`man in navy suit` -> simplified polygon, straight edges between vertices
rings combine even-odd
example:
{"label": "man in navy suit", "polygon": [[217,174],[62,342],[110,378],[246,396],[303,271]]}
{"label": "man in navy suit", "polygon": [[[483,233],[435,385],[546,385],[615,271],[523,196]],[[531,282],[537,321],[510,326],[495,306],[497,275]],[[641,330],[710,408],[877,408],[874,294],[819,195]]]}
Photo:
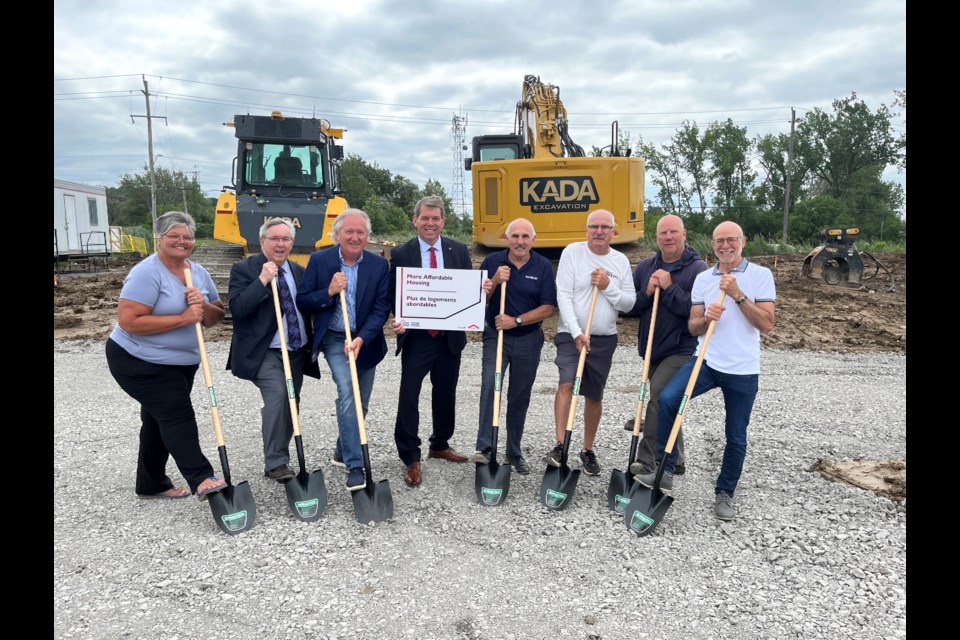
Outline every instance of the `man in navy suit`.
{"label": "man in navy suit", "polygon": [[[338,390],[336,407],[339,435],[333,457],[334,464],[347,467],[348,472],[346,486],[349,491],[361,490],[366,486],[357,414],[348,359],[351,350],[355,356],[362,410],[366,414],[375,376],[375,368],[388,352],[383,330],[391,308],[389,294],[389,267],[386,259],[365,250],[371,230],[370,217],[360,209],[347,209],[336,217],[333,227],[334,246],[312,254],[308,263],[303,283],[297,296],[297,306],[305,315],[314,314],[311,360],[316,361],[322,351]],[[346,292],[348,318],[344,318],[340,296],[341,290]],[[352,341],[347,345],[345,330],[349,325]]]}
{"label": "man in navy suit", "polygon": [[[261,227],[259,235],[262,252],[234,264],[231,269],[228,296],[233,325],[233,333],[226,368],[239,378],[253,381],[263,397],[262,430],[266,476],[281,482],[296,476],[289,464],[289,447],[293,431],[271,282],[281,274],[289,296],[291,313],[283,313],[289,357],[297,404],[299,400],[304,374],[319,378],[319,369],[308,362],[309,329],[300,313],[296,312],[293,300],[304,276],[304,268],[288,259],[296,235],[293,226],[283,218],[271,218]],[[288,329],[292,324],[299,332],[298,345],[291,340],[297,333]],[[282,294],[285,287],[277,286]]]}
{"label": "man in navy suit", "polygon": [[[406,466],[404,482],[412,488],[422,483],[419,429],[419,402],[423,380],[428,372],[431,377],[433,425],[428,457],[461,463],[468,459],[450,447],[449,440],[453,435],[455,426],[456,389],[460,371],[461,353],[467,343],[464,331],[433,331],[414,329],[407,330],[395,320],[392,327],[397,334],[397,354],[401,354],[401,377],[397,415],[394,434],[399,456]],[[412,222],[419,236],[391,251],[390,267],[390,302],[395,303],[397,267],[451,269],[471,269],[472,265],[466,245],[440,235],[445,223],[444,203],[440,196],[426,196],[416,203]],[[489,292],[492,286],[489,280],[484,279],[484,291]]]}

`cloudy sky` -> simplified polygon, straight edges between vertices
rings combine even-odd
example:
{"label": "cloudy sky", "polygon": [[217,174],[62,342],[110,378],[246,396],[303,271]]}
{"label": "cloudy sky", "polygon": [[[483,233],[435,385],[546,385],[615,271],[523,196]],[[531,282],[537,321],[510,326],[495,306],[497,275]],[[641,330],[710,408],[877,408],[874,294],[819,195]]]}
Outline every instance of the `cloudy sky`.
{"label": "cloudy sky", "polygon": [[[454,195],[455,180],[463,179],[468,203],[471,179],[454,162],[451,125],[455,113],[466,118],[466,140],[487,133],[511,133],[524,74],[533,74],[557,86],[569,114],[571,138],[585,148],[608,145],[612,120],[635,140],[664,144],[687,119],[703,126],[730,118],[751,136],[789,131],[791,106],[800,117],[814,107],[830,112],[832,101],[855,93],[873,109],[894,102],[894,90],[906,89],[906,0],[704,0],[552,1],[368,0],[155,2],[54,0],[54,178],[114,187],[122,174],[140,172],[147,159],[147,121],[143,78],[152,96],[153,142],[158,165],[195,174],[210,197],[231,181],[231,163],[236,151],[233,130],[222,125],[238,113],[265,114],[276,108],[289,115],[320,116],[345,129],[344,149],[421,185],[432,177]],[[906,176],[890,171],[886,178],[903,182]]]}

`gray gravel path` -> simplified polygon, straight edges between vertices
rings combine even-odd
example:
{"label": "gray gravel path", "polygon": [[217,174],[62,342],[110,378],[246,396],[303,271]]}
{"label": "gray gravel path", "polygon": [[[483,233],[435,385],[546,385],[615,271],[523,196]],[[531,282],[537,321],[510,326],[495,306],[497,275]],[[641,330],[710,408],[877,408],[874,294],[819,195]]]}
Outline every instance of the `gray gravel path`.
{"label": "gray gravel path", "polygon": [[[425,460],[423,487],[406,488],[392,438],[400,359],[389,355],[378,370],[368,425],[374,477],[389,479],[396,508],[393,521],[365,526],[356,522],[342,471],[328,463],[336,432],[331,380],[306,380],[301,419],[308,466],[323,468],[329,493],[328,510],[317,523],[302,523],[289,514],[283,487],[262,477],[258,390],[223,370],[228,344],[208,344],[234,482],[249,480],[259,509],[256,527],[240,536],[226,536],[215,526],[209,508],[192,498],[180,501],[139,501],[133,494],[138,422],[136,405],[109,376],[101,343],[54,343],[54,629],[56,638],[214,639],[279,638],[435,638],[440,639],[617,638],[900,638],[906,636],[906,507],[860,489],[827,481],[807,469],[819,458],[906,458],[905,356],[764,351],[761,387],[750,428],[748,455],[738,494],[739,518],[724,525],[713,517],[713,486],[722,448],[722,400],[718,390],[695,400],[685,416],[688,474],[676,483],[675,502],[653,535],[637,539],[605,505],[610,469],[625,469],[629,436],[621,427],[634,412],[640,361],[633,346],[617,350],[596,450],[604,471],[597,477],[581,476],[572,506],[561,512],[546,511],[537,501],[544,452],[553,442],[554,347],[545,345],[523,443],[535,471],[526,477],[512,475],[510,495],[501,507],[485,508],[475,503],[473,466]],[[472,454],[476,432],[481,345],[470,342],[463,357],[455,449]],[[199,373],[194,398],[204,451],[219,470],[212,428]],[[425,396],[421,437],[429,435],[429,396]],[[572,444],[579,448],[582,427],[579,419]]]}

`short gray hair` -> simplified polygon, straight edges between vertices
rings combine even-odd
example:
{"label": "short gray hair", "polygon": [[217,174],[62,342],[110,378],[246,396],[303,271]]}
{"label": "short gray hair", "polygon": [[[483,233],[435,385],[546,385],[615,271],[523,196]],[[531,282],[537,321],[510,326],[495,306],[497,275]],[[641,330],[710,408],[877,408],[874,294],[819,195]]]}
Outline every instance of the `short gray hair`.
{"label": "short gray hair", "polygon": [[414,211],[414,218],[419,217],[422,207],[426,206],[439,209],[441,213],[441,217],[445,219],[444,201],[440,196],[434,195],[430,195],[422,198],[416,203]]}
{"label": "short gray hair", "polygon": [[333,234],[334,238],[337,238],[341,230],[346,217],[354,215],[362,217],[365,220],[368,237],[372,232],[372,224],[369,215],[361,209],[355,208],[349,208],[340,213],[335,220],[333,226]]}
{"label": "short gray hair", "polygon": [[530,228],[532,238],[536,238],[536,232],[534,227],[532,223],[528,220],[524,218],[516,218],[509,223],[506,228],[505,233],[506,236],[509,237],[513,228],[516,223],[521,222],[526,223]]}
{"label": "short gray hair", "polygon": [[283,224],[287,226],[291,234],[291,237],[295,239],[295,228],[288,220],[278,217],[273,217],[265,222],[260,228],[258,237],[262,239],[267,237],[267,233],[270,228]]}
{"label": "short gray hair", "polygon": [[191,235],[195,235],[196,228],[196,224],[194,220],[189,214],[178,211],[170,211],[157,218],[156,225],[156,232],[158,236],[164,236],[175,227],[186,226],[190,231]]}

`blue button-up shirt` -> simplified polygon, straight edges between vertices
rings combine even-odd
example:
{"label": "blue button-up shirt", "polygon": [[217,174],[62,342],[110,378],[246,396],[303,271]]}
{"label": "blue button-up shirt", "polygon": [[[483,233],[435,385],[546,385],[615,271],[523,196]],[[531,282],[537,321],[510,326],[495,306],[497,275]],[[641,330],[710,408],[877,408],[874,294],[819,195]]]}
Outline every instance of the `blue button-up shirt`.
{"label": "blue button-up shirt", "polygon": [[[361,252],[359,259],[351,265],[347,265],[343,259],[342,251],[338,246],[338,251],[341,269],[346,276],[347,280],[347,285],[346,292],[348,313],[353,325],[351,328],[352,335],[355,335],[357,321],[356,316],[356,303],[359,266],[363,259],[363,252]],[[336,331],[345,332],[342,310],[342,305],[338,304],[331,320],[329,327]]]}

